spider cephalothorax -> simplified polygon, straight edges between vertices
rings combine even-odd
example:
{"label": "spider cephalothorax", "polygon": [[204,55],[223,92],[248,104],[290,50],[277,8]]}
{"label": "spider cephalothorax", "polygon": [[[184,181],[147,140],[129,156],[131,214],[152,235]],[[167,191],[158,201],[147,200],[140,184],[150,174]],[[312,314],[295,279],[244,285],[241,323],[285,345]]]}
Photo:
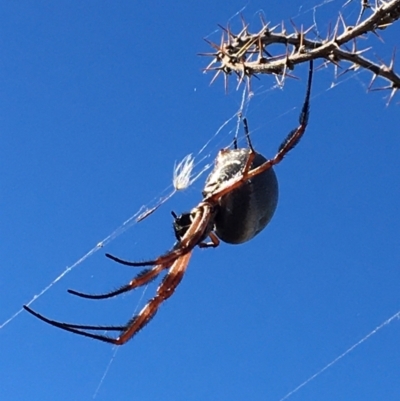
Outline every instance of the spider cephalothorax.
{"label": "spider cephalothorax", "polygon": [[[159,275],[163,270],[169,269],[156,291],[156,295],[143,307],[141,311],[123,326],[99,326],[70,324],[49,319],[25,306],[26,310],[43,321],[64,330],[117,345],[124,344],[146,325],[154,316],[162,302],[171,296],[182,279],[186,269],[192,252],[195,247],[217,247],[221,240],[228,243],[237,244],[248,241],[264,229],[274,214],[278,198],[278,186],[273,166],[278,164],[299,141],[307,128],[313,68],[312,60],[310,64],[307,89],[299,120],[299,126],[290,132],[272,159],[267,159],[253,149],[246,120],[244,119],[245,132],[248,148],[238,148],[235,140],[233,149],[223,149],[218,153],[213,170],[208,177],[203,192],[203,199],[194,209],[179,216],[173,213],[174,221],[173,225],[177,241],[170,251],[156,259],[143,262],[129,262],[106,253],[107,258],[128,266],[151,266],[132,279],[129,283],[114,291],[96,295],[83,293],[69,289],[69,293],[88,299],[107,299],[132,290],[148,283]],[[96,333],[103,330],[118,332],[116,338]],[[212,242],[204,242],[209,238]]]}

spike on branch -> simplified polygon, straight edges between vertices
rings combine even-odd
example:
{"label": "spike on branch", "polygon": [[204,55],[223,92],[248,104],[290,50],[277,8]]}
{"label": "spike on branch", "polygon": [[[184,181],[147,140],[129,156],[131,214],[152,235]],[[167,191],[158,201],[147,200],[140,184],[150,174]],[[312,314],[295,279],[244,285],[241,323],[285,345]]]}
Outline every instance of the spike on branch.
{"label": "spike on branch", "polygon": [[[228,84],[228,76],[233,72],[237,77],[239,86],[246,81],[246,86],[253,78],[263,74],[269,74],[276,77],[279,87],[283,85],[286,77],[290,77],[287,70],[294,70],[297,65],[318,59],[323,59],[322,67],[333,63],[336,78],[345,73],[357,70],[366,70],[372,72],[372,80],[368,87],[368,91],[372,91],[372,86],[377,76],[388,83],[384,88],[391,91],[390,101],[400,87],[400,76],[395,70],[395,49],[389,64],[371,61],[367,56],[372,48],[368,46],[364,49],[358,50],[358,38],[369,39],[371,34],[381,36],[377,33],[389,28],[400,19],[400,0],[376,0],[374,5],[370,4],[368,0],[361,0],[361,11],[354,26],[346,20],[339,11],[334,27],[329,23],[326,35],[322,38],[312,34],[313,26],[298,28],[293,20],[289,20],[292,27],[288,32],[284,22],[271,28],[260,12],[259,16],[261,23],[261,30],[251,34],[250,28],[244,17],[240,15],[242,27],[239,33],[233,32],[230,26],[225,27],[221,26],[222,36],[220,46],[206,39],[215,52],[201,54],[213,58],[205,70],[216,72],[212,80],[213,83],[220,74],[224,74],[225,86],[226,91]],[[284,53],[278,50],[282,45],[285,49]],[[343,70],[338,74],[339,69]]]}

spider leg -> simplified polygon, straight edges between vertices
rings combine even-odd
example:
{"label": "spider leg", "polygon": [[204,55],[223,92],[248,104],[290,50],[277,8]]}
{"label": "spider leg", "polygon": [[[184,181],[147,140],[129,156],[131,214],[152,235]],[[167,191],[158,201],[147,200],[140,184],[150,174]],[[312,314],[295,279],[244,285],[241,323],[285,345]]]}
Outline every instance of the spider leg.
{"label": "spider leg", "polygon": [[244,179],[247,180],[259,174],[277,164],[281,162],[285,155],[296,146],[302,137],[306,130],[308,122],[309,116],[311,87],[312,83],[313,67],[313,60],[310,60],[309,74],[308,77],[307,89],[305,98],[299,118],[299,126],[291,131],[286,138],[282,143],[279,148],[277,153],[273,159],[267,161],[260,166],[244,174]]}
{"label": "spider leg", "polygon": [[151,269],[146,269],[141,272],[127,284],[121,287],[116,290],[106,293],[102,294],[90,294],[84,293],[69,289],[68,293],[84,298],[91,299],[107,299],[135,289],[148,283],[154,279],[165,269],[169,268],[171,265],[158,265]]}
{"label": "spider leg", "polygon": [[211,206],[207,203],[202,202],[196,209],[195,216],[190,227],[189,228],[182,239],[174,246],[172,250],[154,260],[140,262],[128,261],[107,253],[105,256],[120,264],[137,267],[143,266],[166,265],[170,265],[177,259],[190,251],[200,243],[209,224],[209,221],[212,215]]}
{"label": "spider leg", "polygon": [[191,251],[190,251],[179,258],[175,261],[170,270],[157,289],[156,296],[149,301],[138,314],[128,324],[125,330],[115,341],[115,345],[121,345],[125,343],[130,339],[148,323],[155,315],[160,305],[173,294],[176,288],[181,281],[188,265],[189,260],[191,256]]}
{"label": "spider leg", "polygon": [[248,126],[248,123],[246,118],[244,118],[243,121],[244,128],[246,140],[247,140],[248,146],[252,153],[255,153],[255,151],[252,145],[251,138],[250,139],[250,134]]}
{"label": "spider leg", "polygon": [[125,326],[105,326],[83,325],[73,324],[62,322],[56,321],[48,318],[38,313],[29,307],[25,305],[22,307],[29,313],[43,321],[56,327],[67,328],[81,329],[96,330],[119,331],[125,330]]}
{"label": "spider leg", "polygon": [[220,242],[219,238],[212,232],[210,232],[209,235],[211,242],[201,242],[198,246],[201,248],[214,248],[219,246]]}
{"label": "spider leg", "polygon": [[297,145],[304,133],[307,127],[309,115],[309,109],[313,69],[313,60],[310,60],[310,64],[306,94],[305,98],[299,118],[299,126],[291,131],[279,147],[278,151],[274,157],[266,161],[261,165],[253,169],[250,168],[255,156],[254,150],[249,146],[251,151],[250,152],[244,168],[243,169],[241,174],[226,183],[226,185],[219,190],[212,193],[205,201],[212,203],[216,201],[226,194],[239,187],[244,183],[255,176],[260,174],[281,162],[285,155]]}
{"label": "spider leg", "polygon": [[106,342],[115,344],[115,339],[107,336],[99,335],[87,332],[79,329],[80,328],[94,330],[114,330],[121,331],[126,327],[112,326],[83,326],[77,325],[60,322],[53,320],[47,318],[39,314],[25,305],[22,307],[28,312],[39,319],[51,325],[66,331],[76,334]]}
{"label": "spider leg", "polygon": [[[61,322],[49,319],[32,310],[28,306],[24,305],[25,310],[39,319],[53,326],[69,332],[113,344],[118,345],[124,344],[146,325],[154,316],[162,302],[171,296],[182,279],[187,267],[193,248],[198,245],[206,236],[210,235],[210,220],[213,215],[213,208],[212,204],[205,202],[201,202],[193,211],[194,217],[190,226],[181,239],[170,252],[156,259],[151,265],[156,264],[157,266],[152,269],[146,271],[132,280],[128,285],[122,287],[118,290],[106,294],[94,295],[81,293],[73,290],[69,290],[72,294],[83,297],[95,299],[107,298],[130,290],[149,281],[154,278],[163,270],[169,268],[169,271],[157,289],[156,295],[151,299],[139,313],[124,326],[102,326],[80,325]],[[120,335],[116,338],[89,332],[100,330],[120,331]],[[133,262],[133,266],[138,265],[142,267],[143,263],[137,263]]]}
{"label": "spider leg", "polygon": [[[97,326],[70,324],[49,319],[41,315],[25,305],[23,306],[25,310],[39,319],[51,325],[66,331],[87,337],[110,343],[117,345],[121,345],[125,343],[130,339],[148,323],[153,318],[161,304],[172,295],[182,279],[187,267],[191,255],[191,251],[189,251],[174,262],[170,270],[157,289],[156,296],[149,301],[137,315],[124,326]],[[121,333],[116,339],[108,336],[91,333],[83,330],[101,330],[118,331]]]}

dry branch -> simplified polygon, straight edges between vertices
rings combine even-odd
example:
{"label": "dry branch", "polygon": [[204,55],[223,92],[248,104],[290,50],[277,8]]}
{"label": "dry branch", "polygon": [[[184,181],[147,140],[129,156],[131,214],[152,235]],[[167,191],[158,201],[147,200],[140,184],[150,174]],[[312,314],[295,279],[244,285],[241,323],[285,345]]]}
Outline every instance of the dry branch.
{"label": "dry branch", "polygon": [[[257,33],[249,33],[247,24],[243,21],[243,29],[238,34],[234,34],[230,29],[221,27],[223,31],[220,45],[207,41],[216,51],[204,54],[215,58],[206,69],[217,71],[212,81],[223,72],[227,85],[227,76],[234,72],[238,77],[240,83],[246,79],[250,82],[251,77],[261,74],[272,74],[276,76],[279,83],[283,84],[285,77],[289,76],[288,71],[294,69],[297,64],[307,62],[312,59],[323,59],[326,64],[332,63],[339,68],[343,62],[351,63],[343,72],[362,68],[372,73],[372,79],[368,89],[370,89],[376,78],[380,77],[387,81],[388,85],[381,89],[391,89],[389,101],[400,88],[400,76],[395,72],[394,67],[395,51],[390,64],[386,65],[382,62],[377,63],[367,59],[364,55],[370,48],[361,50],[357,49],[359,38],[372,34],[379,36],[378,32],[386,29],[396,22],[400,17],[400,0],[376,0],[374,6],[363,0],[361,4],[362,8],[355,26],[347,25],[342,15],[339,15],[333,30],[329,30],[325,39],[309,39],[310,34],[313,30],[313,26],[305,30],[299,29],[292,23],[293,31],[288,33],[283,23],[269,29],[269,24],[262,19],[262,29]],[[277,44],[285,46],[285,51],[280,54],[276,54]],[[371,12],[369,16],[362,19],[367,10]]]}

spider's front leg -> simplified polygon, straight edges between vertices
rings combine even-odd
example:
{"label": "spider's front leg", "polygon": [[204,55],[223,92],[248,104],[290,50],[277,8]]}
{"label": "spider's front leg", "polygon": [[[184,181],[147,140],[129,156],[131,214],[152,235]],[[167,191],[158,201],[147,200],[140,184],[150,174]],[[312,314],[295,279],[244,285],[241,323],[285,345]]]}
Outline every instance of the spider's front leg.
{"label": "spider's front leg", "polygon": [[[245,180],[250,179],[277,164],[283,159],[286,154],[296,146],[304,134],[308,125],[310,100],[312,82],[313,70],[313,60],[310,60],[309,71],[306,94],[305,98],[299,118],[299,126],[291,131],[282,143],[273,159],[267,161],[262,165],[252,170],[248,169],[243,175]],[[250,167],[246,165],[247,168]]]}
{"label": "spider's front leg", "polygon": [[114,344],[121,345],[125,343],[143,328],[155,315],[160,305],[167,299],[172,296],[176,288],[180,283],[187,268],[191,255],[191,251],[176,260],[167,274],[157,289],[156,295],[144,306],[137,316],[132,319],[117,339],[116,337]]}
{"label": "spider's front leg", "polygon": [[[189,252],[195,247],[203,242],[204,238],[210,235],[211,229],[210,222],[214,213],[212,204],[208,202],[202,202],[189,213],[185,213],[180,216],[173,213],[175,219],[174,228],[178,241],[171,251],[153,260],[138,262],[128,261],[117,257],[107,253],[105,256],[123,265],[138,267],[160,265],[170,265],[181,256]],[[176,221],[181,219],[189,222],[182,226],[177,230],[176,225]],[[211,238],[213,243],[215,244],[217,240]]]}
{"label": "spider's front leg", "polygon": [[[24,305],[24,309],[31,314],[44,322],[61,329],[69,332],[116,345],[120,345],[124,344],[143,328],[155,315],[160,305],[168,298],[172,295],[182,279],[187,267],[191,255],[191,251],[176,260],[163,280],[157,289],[156,295],[145,305],[138,315],[134,316],[125,326],[101,326],[73,324],[49,319]],[[98,331],[117,331],[121,333],[116,339],[105,335],[92,333],[85,330]]]}
{"label": "spider's front leg", "polygon": [[68,292],[73,295],[88,299],[92,299],[96,300],[103,299],[107,299],[112,297],[117,296],[126,292],[131,291],[139,287],[147,284],[154,280],[162,271],[170,267],[169,265],[157,265],[151,269],[146,269],[141,272],[128,283],[113,291],[101,294],[90,294],[81,292],[74,290],[69,289]]}
{"label": "spider's front leg", "polygon": [[243,121],[249,150],[247,159],[241,171],[241,173],[225,182],[221,187],[211,192],[206,196],[205,200],[211,203],[215,203],[224,196],[235,190],[254,177],[262,173],[281,162],[285,155],[296,146],[305,132],[308,124],[310,99],[313,70],[313,60],[310,60],[309,71],[306,94],[305,98],[299,118],[299,126],[291,131],[280,146],[275,156],[271,159],[267,160],[263,163],[255,168],[251,168],[257,154],[253,148],[251,142],[247,122],[245,118]]}

